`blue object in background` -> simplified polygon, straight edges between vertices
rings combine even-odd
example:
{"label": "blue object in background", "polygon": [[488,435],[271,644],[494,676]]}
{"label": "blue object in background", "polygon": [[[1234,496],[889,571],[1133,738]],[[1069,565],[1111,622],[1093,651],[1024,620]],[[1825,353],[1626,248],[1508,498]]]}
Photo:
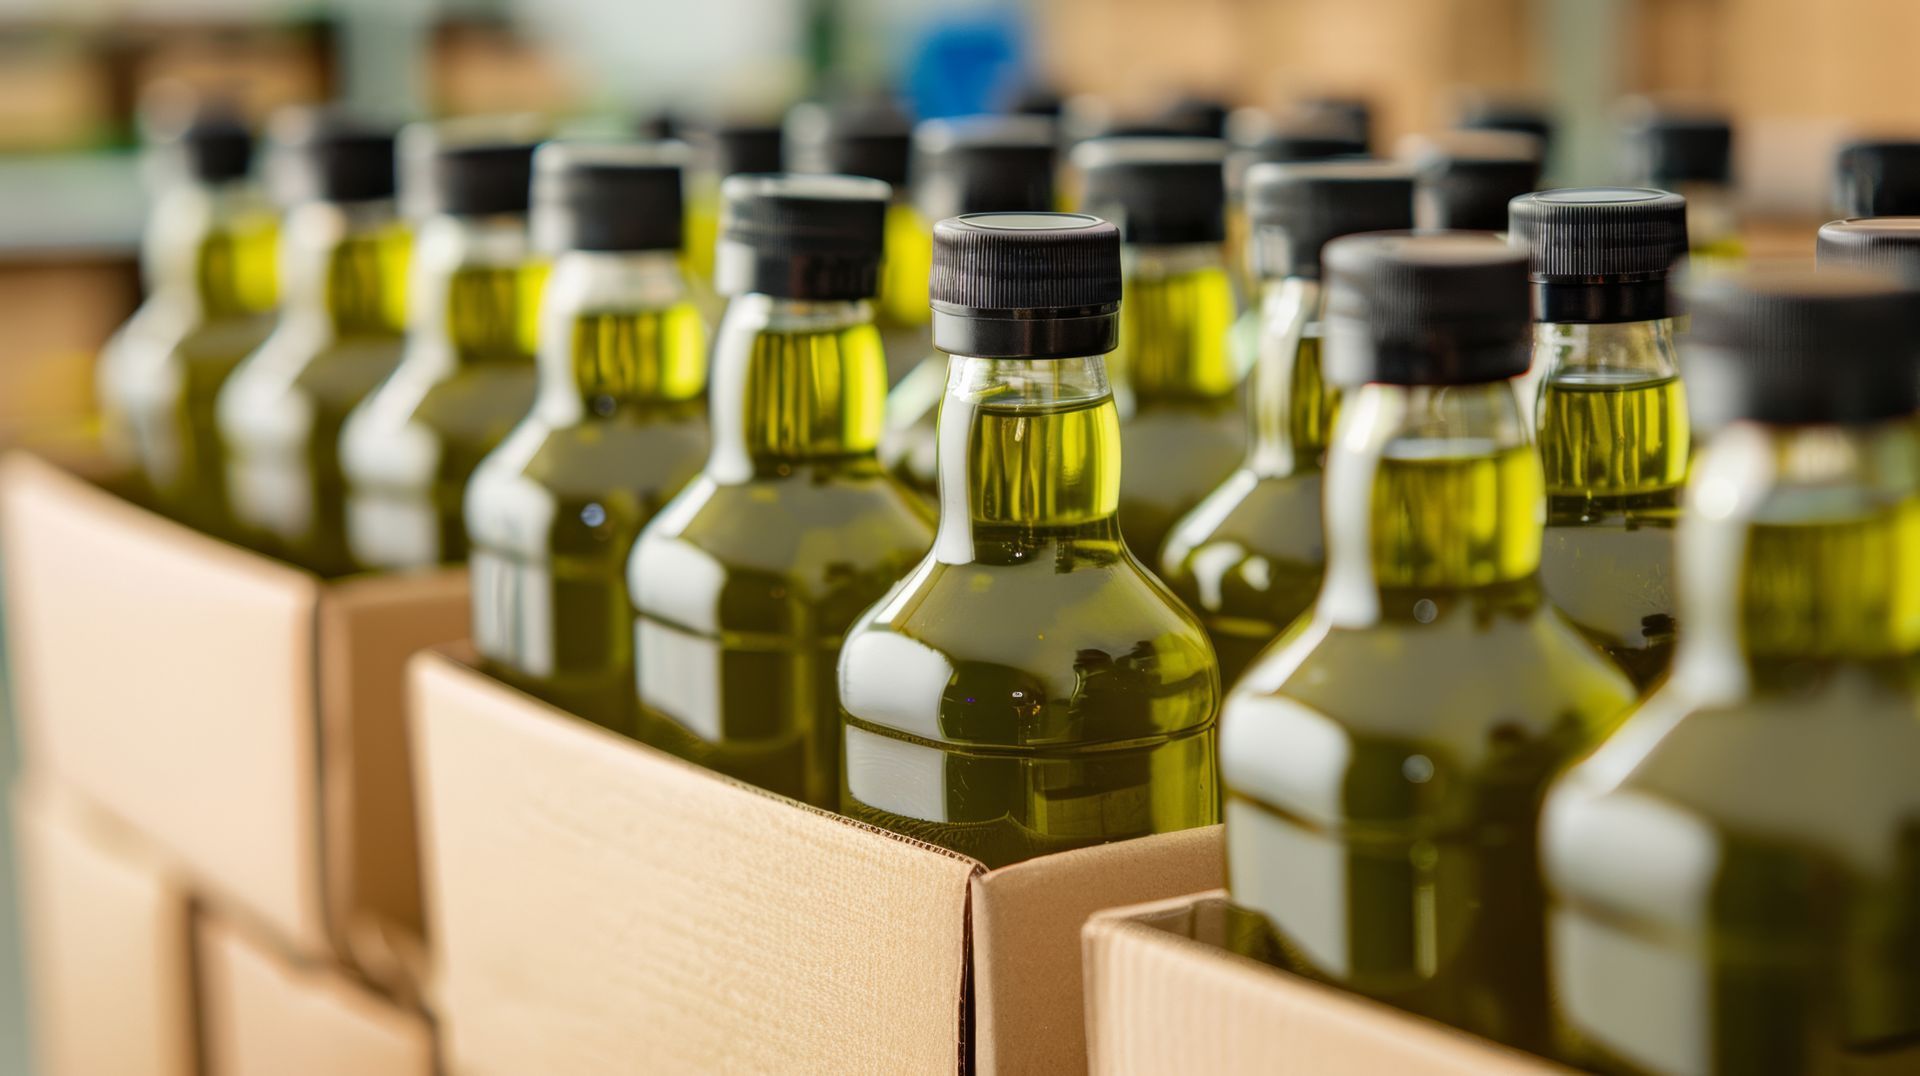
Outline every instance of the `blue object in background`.
{"label": "blue object in background", "polygon": [[1028,74],[1027,28],[1015,4],[969,14],[963,17],[932,17],[927,23],[923,34],[906,55],[900,89],[914,116],[922,119],[969,115],[999,110],[1011,91],[1026,81]]}

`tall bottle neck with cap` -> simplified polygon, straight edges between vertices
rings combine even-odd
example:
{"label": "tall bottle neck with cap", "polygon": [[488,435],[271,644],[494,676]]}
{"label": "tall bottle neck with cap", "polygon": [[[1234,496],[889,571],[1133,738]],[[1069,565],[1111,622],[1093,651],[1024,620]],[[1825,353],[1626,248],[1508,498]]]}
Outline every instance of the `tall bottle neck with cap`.
{"label": "tall bottle neck with cap", "polygon": [[705,391],[707,368],[705,331],[675,250],[613,251],[569,250],[556,255],[545,283],[538,321],[540,387],[536,411],[551,422],[578,422],[697,411]]}
{"label": "tall bottle neck with cap", "polygon": [[1238,380],[1229,348],[1229,329],[1236,313],[1233,288],[1220,242],[1161,245],[1132,244],[1123,252],[1127,294],[1121,310],[1118,367],[1138,407],[1148,407],[1165,402],[1215,401],[1233,394]]}
{"label": "tall bottle neck with cap", "polygon": [[335,337],[396,336],[404,330],[407,269],[412,241],[408,232],[396,219],[392,201],[342,202],[310,201],[293,207],[285,218],[280,241],[280,260],[284,290],[284,309],[289,317],[309,317],[323,322]]}
{"label": "tall bottle neck with cap", "polygon": [[807,300],[747,292],[730,300],[714,347],[710,411],[713,445],[708,474],[724,481],[788,477],[799,467],[855,463],[873,459],[881,433],[886,382],[884,355],[870,300]]}
{"label": "tall bottle neck with cap", "polygon": [[543,269],[532,262],[525,218],[522,214],[462,216],[441,213],[422,222],[417,238],[410,284],[409,336],[424,347],[414,347],[413,356],[432,356],[432,361],[452,369],[531,361],[535,348],[534,322]]}

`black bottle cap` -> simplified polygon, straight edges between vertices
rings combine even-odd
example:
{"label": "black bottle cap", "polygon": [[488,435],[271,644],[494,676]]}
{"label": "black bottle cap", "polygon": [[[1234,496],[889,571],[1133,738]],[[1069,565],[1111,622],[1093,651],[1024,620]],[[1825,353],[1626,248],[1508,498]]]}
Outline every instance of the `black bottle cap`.
{"label": "black bottle cap", "polygon": [[1525,101],[1475,95],[1462,102],[1456,125],[1462,129],[1508,131],[1527,134],[1540,139],[1544,154],[1551,151],[1555,125],[1550,111],[1542,105]]}
{"label": "black bottle cap", "polygon": [[1709,430],[1740,419],[1772,424],[1867,423],[1911,415],[1920,405],[1920,293],[1889,278],[1839,267],[1813,271],[1775,268],[1706,277],[1687,290],[1691,327],[1682,344],[1682,373],[1687,383],[1692,422]]}
{"label": "black bottle cap", "polygon": [[1337,237],[1363,232],[1407,230],[1413,228],[1413,178],[1405,168],[1388,162],[1353,161],[1255,165],[1248,173],[1247,208],[1253,229],[1252,258],[1255,270],[1262,277],[1285,276],[1320,278],[1322,247]]}
{"label": "black bottle cap", "polygon": [[310,202],[346,203],[378,201],[393,198],[396,187],[395,127],[332,108],[295,108],[278,111],[269,123],[268,185],[276,201],[285,207]]}
{"label": "black bottle cap", "polygon": [[1247,170],[1260,163],[1292,163],[1349,158],[1366,158],[1368,151],[1365,142],[1348,134],[1325,127],[1296,127],[1285,128],[1268,127],[1234,144],[1226,160],[1226,187],[1229,199],[1237,201],[1245,196]]}
{"label": "black bottle cap", "polygon": [[1835,210],[1842,218],[1854,218],[1920,215],[1920,141],[1858,141],[1842,146],[1837,155],[1833,196]]}
{"label": "black bottle cap", "polygon": [[1654,320],[1674,313],[1666,279],[1687,251],[1686,201],[1676,193],[1641,188],[1591,187],[1549,190],[1515,198],[1509,207],[1511,240],[1528,252],[1537,320],[1549,323],[1613,323]]}
{"label": "black bottle cap", "polygon": [[531,228],[535,248],[547,254],[568,250],[605,251],[671,251],[680,249],[683,239],[682,183],[688,148],[680,142],[649,142],[633,143],[553,142],[540,146],[533,159]]}
{"label": "black bottle cap", "polygon": [[722,178],[736,174],[764,174],[784,171],[783,132],[779,123],[736,120],[716,124],[706,133],[710,144],[713,173]]}
{"label": "black bottle cap", "polygon": [[877,291],[890,189],[885,183],[865,177],[814,174],[735,175],[721,182],[722,214],[715,275],[722,294],[760,293],[780,298],[828,301],[870,299]]}
{"label": "black bottle cap", "polygon": [[1049,359],[1105,354],[1116,347],[1121,284],[1119,229],[1111,223],[1088,215],[1044,212],[971,213],[936,223],[930,287],[933,345],[945,353],[977,357]]}
{"label": "black bottle cap", "polygon": [[1294,108],[1301,120],[1311,125],[1323,125],[1346,134],[1361,143],[1363,148],[1371,146],[1374,126],[1373,108],[1370,102],[1363,98],[1339,95],[1315,95],[1300,100]]}
{"label": "black bottle cap", "polygon": [[1222,100],[1201,96],[1182,96],[1167,102],[1157,113],[1156,122],[1168,129],[1187,136],[1207,138],[1223,138],[1226,132],[1228,117],[1233,108]]}
{"label": "black bottle cap", "polygon": [[1920,216],[1872,218],[1829,222],[1819,229],[1817,241],[1817,255],[1820,266],[1850,267],[1893,275],[1911,284],[1920,285]]}
{"label": "black bottle cap", "polygon": [[545,124],[533,117],[479,117],[431,123],[410,124],[401,131],[399,143],[401,197],[408,216],[432,215],[477,216],[527,213],[530,203],[532,156],[545,132]]}
{"label": "black bottle cap", "polygon": [[1224,143],[1212,138],[1099,138],[1076,146],[1070,158],[1083,177],[1082,209],[1120,224],[1127,244],[1144,245],[1218,243],[1224,239]]}
{"label": "black bottle cap", "polygon": [[1409,385],[1471,384],[1507,379],[1526,372],[1532,356],[1525,253],[1486,232],[1440,232],[1419,234],[1402,232],[1346,236],[1328,244],[1322,257],[1326,282],[1325,359],[1328,380],[1343,385],[1382,383]]}
{"label": "black bottle cap", "polygon": [[245,179],[250,172],[255,145],[254,135],[239,114],[227,103],[163,95],[142,110],[143,137],[167,161],[174,173],[204,184],[219,184]]}
{"label": "black bottle cap", "polygon": [[1648,108],[1630,116],[1625,126],[1627,152],[1635,180],[1656,187],[1670,187],[1688,183],[1731,183],[1733,137],[1732,124],[1725,116],[1703,112],[1660,111]]}
{"label": "black bottle cap", "polygon": [[847,104],[831,108],[813,103],[803,103],[790,110],[785,127],[789,165],[798,171],[860,176],[884,181],[903,194],[909,180],[911,155],[911,122],[898,108],[886,103]]}
{"label": "black bottle cap", "polygon": [[1510,201],[1538,189],[1542,170],[1540,140],[1520,132],[1489,131],[1455,131],[1417,137],[1403,143],[1403,155],[1412,163],[1416,177],[1416,218],[1421,229],[1507,231]]}
{"label": "black bottle cap", "polygon": [[915,129],[915,199],[925,218],[936,220],[973,213],[1052,210],[1056,153],[1054,124],[1044,118],[1025,116],[978,116],[955,120],[926,120]]}

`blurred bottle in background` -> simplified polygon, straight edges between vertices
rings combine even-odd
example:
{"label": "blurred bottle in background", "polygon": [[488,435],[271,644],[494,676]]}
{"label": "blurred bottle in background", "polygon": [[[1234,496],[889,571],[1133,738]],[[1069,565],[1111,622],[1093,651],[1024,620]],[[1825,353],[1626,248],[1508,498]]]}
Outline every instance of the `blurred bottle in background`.
{"label": "blurred bottle in background", "polygon": [[1866,140],[1846,143],[1836,153],[1832,196],[1834,211],[1841,218],[1857,218],[1920,215],[1920,141],[1884,140]]}
{"label": "blurred bottle in background", "polygon": [[1830,222],[1820,228],[1817,237],[1817,256],[1820,267],[1843,266],[1890,275],[1911,284],[1920,284],[1920,217],[1892,217]]}
{"label": "blurred bottle in background", "polygon": [[746,119],[726,119],[693,128],[690,134],[696,155],[688,172],[685,205],[685,258],[687,273],[708,322],[716,322],[725,303],[713,281],[720,208],[719,184],[733,174],[769,174],[785,171],[781,124],[771,121],[758,122]]}
{"label": "blurred bottle in background", "polygon": [[1538,189],[1542,168],[1541,144],[1533,135],[1501,131],[1452,131],[1409,137],[1402,142],[1399,156],[1413,167],[1416,177],[1414,223],[1421,230],[1477,230],[1506,232],[1511,199]]}
{"label": "blurred bottle in background", "polygon": [[527,414],[534,396],[533,323],[542,271],[532,263],[526,225],[534,135],[506,130],[519,122],[476,121],[406,127],[401,140],[403,200],[425,216],[418,226],[408,290],[408,327],[402,358],[392,375],[354,410],[343,427],[340,456],[346,481],[349,554],[367,568],[398,569],[464,561],[468,550],[462,505],[467,481],[483,457]]}
{"label": "blurred bottle in background", "polygon": [[1674,191],[1687,199],[1690,255],[1695,272],[1737,264],[1744,255],[1733,170],[1733,127],[1729,117],[1712,111],[1663,108],[1641,98],[1625,103],[1622,122],[1628,184]]}
{"label": "blurred bottle in background", "polygon": [[395,129],[339,110],[297,109],[277,114],[269,129],[268,172],[277,200],[289,206],[281,229],[280,252],[283,304],[274,333],[235,370],[218,397],[218,423],[228,451],[229,498],[238,524],[281,556],[325,576],[348,574],[358,567],[348,550],[339,439],[346,417],[398,364],[402,348],[410,233],[395,214]]}

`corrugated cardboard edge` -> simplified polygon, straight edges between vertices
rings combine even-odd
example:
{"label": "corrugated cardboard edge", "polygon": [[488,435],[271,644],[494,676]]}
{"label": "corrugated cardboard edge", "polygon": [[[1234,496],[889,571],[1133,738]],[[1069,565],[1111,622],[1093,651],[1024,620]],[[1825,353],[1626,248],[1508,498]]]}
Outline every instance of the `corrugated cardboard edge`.
{"label": "corrugated cardboard edge", "polygon": [[432,1032],[424,1016],[392,1004],[329,968],[296,964],[216,915],[198,919],[195,942],[199,961],[206,1076],[431,1076],[435,1066]]}
{"label": "corrugated cardboard edge", "polygon": [[[174,524],[23,452],[0,459],[0,541],[3,545],[11,666],[26,762],[35,772],[62,783],[146,837],[210,896],[243,909],[307,952],[331,951],[322,898],[319,805],[312,691],[288,689],[314,680],[314,611],[321,585],[316,577]],[[230,797],[209,798],[209,788],[228,788]],[[147,600],[129,604],[128,593],[146,594]]]}
{"label": "corrugated cardboard edge", "polygon": [[45,787],[20,784],[11,793],[20,856],[18,873],[33,1042],[40,1076],[195,1076],[198,1071],[189,901],[183,883],[130,838],[71,799]]}
{"label": "corrugated cardboard edge", "polygon": [[463,1073],[683,1071],[886,1072],[954,1071],[962,1065],[969,882],[980,869],[975,861],[750,788],[567,716],[467,667],[452,647],[414,658],[412,712],[429,924],[436,946],[435,1002],[450,1067]]}
{"label": "corrugated cardboard edge", "polygon": [[977,1010],[976,1065],[981,1074],[1045,1074],[1087,1070],[1080,931],[1088,916],[1100,910],[1214,888],[1224,883],[1222,828],[1216,825],[1049,855],[989,872],[974,879],[974,1000]]}
{"label": "corrugated cardboard edge", "polygon": [[419,888],[418,845],[407,717],[406,661],[421,648],[466,637],[470,615],[467,574],[463,567],[418,573],[353,577],[325,584],[317,615],[320,780],[329,930],[356,967],[384,987],[406,996],[417,992],[410,955],[422,945],[424,921]]}
{"label": "corrugated cardboard edge", "polygon": [[1090,1072],[1095,1076],[1137,1076],[1197,1072],[1234,1076],[1282,1072],[1337,1076],[1403,1072],[1435,1076],[1549,1076],[1566,1071],[1546,1061],[1291,974],[1203,942],[1227,901],[1223,890],[1106,911],[1090,918],[1083,931]]}

